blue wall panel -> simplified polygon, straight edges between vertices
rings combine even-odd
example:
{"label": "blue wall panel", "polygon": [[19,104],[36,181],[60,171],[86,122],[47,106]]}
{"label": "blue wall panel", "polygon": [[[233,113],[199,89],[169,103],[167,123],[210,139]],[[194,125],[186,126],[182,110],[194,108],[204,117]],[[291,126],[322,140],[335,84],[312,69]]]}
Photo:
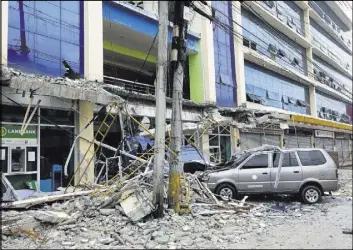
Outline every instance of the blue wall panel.
{"label": "blue wall panel", "polygon": [[51,76],[62,76],[65,71],[62,61],[66,60],[75,71],[84,74],[83,69],[84,62],[83,53],[83,3],[79,1],[63,2],[65,1],[9,1],[8,62],[9,60],[9,66],[14,67],[26,72]]}
{"label": "blue wall panel", "polygon": [[[214,25],[213,27],[214,33],[213,37],[214,43],[215,72],[216,86],[216,102],[218,106],[229,107],[233,107],[237,105],[237,95],[235,71],[234,48],[234,40],[233,35],[218,26]],[[212,1],[212,6],[216,11],[216,17],[231,27],[233,27],[232,16],[232,6],[230,2]]]}
{"label": "blue wall panel", "polygon": [[[131,28],[131,29],[140,33],[154,37],[158,30],[158,22],[155,20],[144,16],[138,13],[118,4],[114,3],[103,2],[103,18],[106,20]],[[197,42],[199,39],[189,34],[187,38],[187,48],[194,52],[198,52]],[[172,39],[172,29],[173,28],[169,27],[168,38],[168,42],[171,43]]]}

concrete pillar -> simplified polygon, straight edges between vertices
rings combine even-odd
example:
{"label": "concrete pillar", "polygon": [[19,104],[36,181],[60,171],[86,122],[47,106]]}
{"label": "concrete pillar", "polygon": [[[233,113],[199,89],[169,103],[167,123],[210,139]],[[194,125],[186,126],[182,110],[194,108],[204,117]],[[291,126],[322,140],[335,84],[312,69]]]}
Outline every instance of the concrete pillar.
{"label": "concrete pillar", "polygon": [[[200,45],[202,60],[203,78],[204,100],[206,102],[212,103],[216,103],[216,90],[215,77],[214,54],[213,31],[212,23],[206,18],[201,18],[201,41]],[[207,1],[208,5],[211,6],[211,1]]]}
{"label": "concrete pillar", "polygon": [[239,128],[231,126],[231,138],[233,151],[239,151],[241,150],[240,143],[238,146],[238,142],[240,139],[240,132]]}
{"label": "concrete pillar", "polygon": [[[82,177],[80,184],[87,183],[93,183],[94,179],[94,161],[93,159],[88,167],[87,166],[89,161],[94,150],[94,145],[92,145],[90,149],[91,153],[89,152],[85,158],[85,160],[80,166],[80,171],[78,171],[75,177],[75,185],[77,184],[78,180]],[[95,104],[90,102],[84,101],[79,101],[79,108],[80,114],[77,123],[78,131],[82,131],[82,129],[86,126],[89,121],[88,119],[92,119],[94,114],[93,109]],[[84,156],[89,148],[90,143],[83,139],[78,139],[78,162],[75,166],[75,171]],[[90,141],[94,141],[94,128],[93,123],[82,133],[81,138],[84,138]],[[83,171],[87,168],[86,172]]]}
{"label": "concrete pillar", "polygon": [[8,45],[8,1],[1,1],[1,54],[2,56],[1,61],[2,65],[7,65]]}
{"label": "concrete pillar", "polygon": [[284,132],[283,130],[280,136],[280,148],[282,148],[283,149],[285,145],[284,144],[285,135],[284,137]]}
{"label": "concrete pillar", "polygon": [[246,93],[245,78],[244,61],[243,44],[242,33],[242,29],[241,24],[242,26],[241,7],[241,2],[237,1],[234,1],[233,4],[232,12],[233,20],[240,25],[238,25],[234,23],[233,27],[235,34],[239,33],[241,35],[235,36],[234,37],[234,51],[236,79],[237,89],[237,106],[246,105]]}
{"label": "concrete pillar", "polygon": [[103,22],[102,1],[85,1],[84,4],[84,72],[86,80],[96,80],[99,82],[103,82]]}
{"label": "concrete pillar", "polygon": [[309,9],[306,9],[304,10],[303,11],[304,28],[304,34],[306,38],[311,40],[310,33],[310,20]]}
{"label": "concrete pillar", "polygon": [[[92,1],[90,2],[84,2],[84,72],[86,80],[103,82],[103,30],[102,7],[102,2],[98,1]],[[78,131],[81,131],[93,117],[94,113],[94,103],[86,101],[79,101],[79,110],[80,114],[76,126]],[[81,183],[93,183],[94,179],[94,162],[93,160],[87,168],[88,161],[90,157],[86,156],[87,162],[85,162],[80,166],[80,170],[75,177],[75,183],[76,185],[78,180],[83,174],[83,170],[87,167],[86,173],[82,178]],[[89,147],[90,143],[82,139],[78,139],[78,161],[75,165],[75,171]],[[92,123],[85,131],[82,135],[82,137],[90,141],[94,141],[94,127]],[[92,146],[90,151],[94,151],[94,147]]]}
{"label": "concrete pillar", "polygon": [[210,158],[209,153],[210,155],[209,146],[209,135],[208,133],[204,133],[200,135],[201,137],[201,148],[204,154],[208,161],[210,160]]}
{"label": "concrete pillar", "polygon": [[353,142],[351,138],[349,141],[349,152],[350,152],[349,156],[349,160],[352,161],[353,159],[352,153],[353,147]]}
{"label": "concrete pillar", "polygon": [[317,109],[316,94],[316,90],[314,86],[309,86],[309,97],[310,111],[310,115],[314,117],[317,117]]}

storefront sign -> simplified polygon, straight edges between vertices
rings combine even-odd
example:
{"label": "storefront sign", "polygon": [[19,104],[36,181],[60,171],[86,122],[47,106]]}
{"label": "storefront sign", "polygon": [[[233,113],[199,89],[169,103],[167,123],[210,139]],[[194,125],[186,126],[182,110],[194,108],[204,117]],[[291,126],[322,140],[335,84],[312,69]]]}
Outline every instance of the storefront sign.
{"label": "storefront sign", "polygon": [[28,144],[32,145],[37,144],[37,127],[35,126],[28,126],[23,135],[22,136],[20,132],[21,130],[21,126],[19,125],[1,125],[0,136],[2,144]]}
{"label": "storefront sign", "polygon": [[315,130],[315,137],[321,137],[330,138],[334,138],[334,132],[329,131]]}

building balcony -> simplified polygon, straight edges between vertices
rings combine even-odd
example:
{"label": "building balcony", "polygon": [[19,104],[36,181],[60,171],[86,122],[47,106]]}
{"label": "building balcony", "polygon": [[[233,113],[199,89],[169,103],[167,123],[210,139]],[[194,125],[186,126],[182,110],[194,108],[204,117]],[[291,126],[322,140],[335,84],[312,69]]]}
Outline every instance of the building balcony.
{"label": "building balcony", "polygon": [[309,1],[310,8],[309,11],[310,17],[317,23],[327,32],[328,32],[335,41],[340,45],[351,55],[352,55],[352,41],[348,39],[344,39],[342,30],[333,22],[317,4],[313,1]]}
{"label": "building balcony", "polygon": [[[261,1],[244,1],[244,5],[253,12],[258,15],[264,20],[272,26],[281,32],[300,45],[305,48],[309,48],[311,45],[309,39],[305,38],[304,31],[299,27],[295,27],[294,23],[291,21],[289,16],[284,13],[278,14],[274,4],[271,11],[267,8],[263,7]],[[276,1],[271,1],[274,2]]]}

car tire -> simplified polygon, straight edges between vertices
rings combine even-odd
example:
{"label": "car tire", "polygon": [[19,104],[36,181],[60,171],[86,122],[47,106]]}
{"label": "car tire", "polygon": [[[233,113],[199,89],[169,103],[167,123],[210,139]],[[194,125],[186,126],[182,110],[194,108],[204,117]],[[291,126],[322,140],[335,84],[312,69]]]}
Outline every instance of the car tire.
{"label": "car tire", "polygon": [[224,184],[219,185],[219,187],[217,188],[215,193],[218,195],[218,198],[225,201],[230,200],[225,197],[227,197],[233,199],[235,199],[237,195],[236,190],[233,185],[226,183],[222,183]]}
{"label": "car tire", "polygon": [[320,201],[322,196],[322,193],[319,187],[311,185],[304,187],[301,193],[301,196],[304,202],[304,203],[308,204],[312,204],[316,203]]}

